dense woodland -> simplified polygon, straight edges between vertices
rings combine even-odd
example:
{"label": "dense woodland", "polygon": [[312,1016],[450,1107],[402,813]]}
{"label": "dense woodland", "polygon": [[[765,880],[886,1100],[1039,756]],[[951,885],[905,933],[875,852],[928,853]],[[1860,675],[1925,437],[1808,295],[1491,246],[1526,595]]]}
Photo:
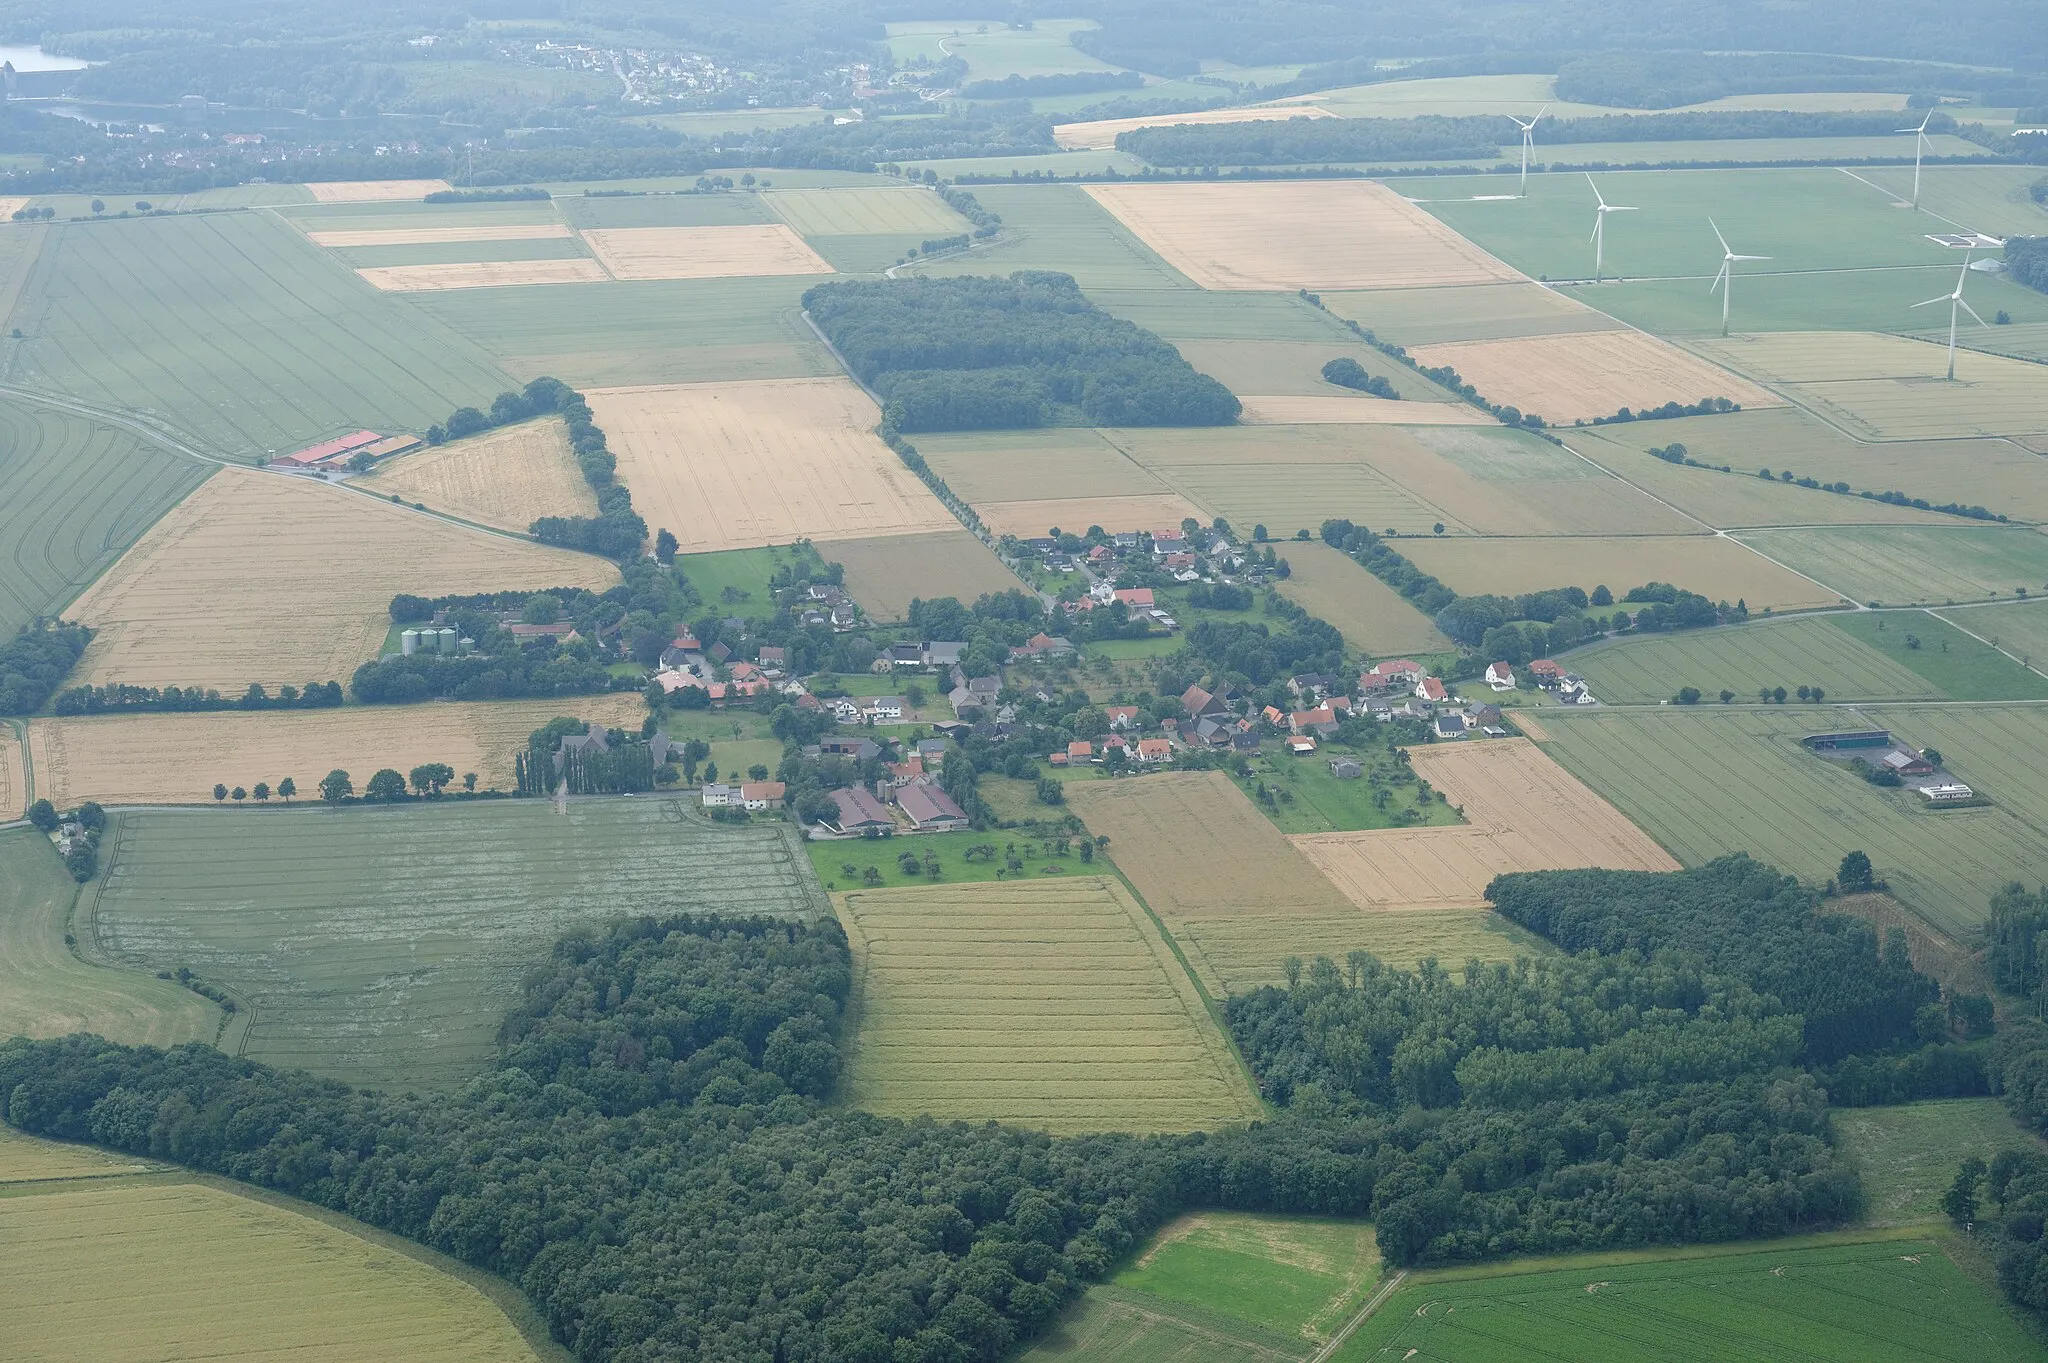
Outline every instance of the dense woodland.
{"label": "dense woodland", "polygon": [[2038,291],[2048,293],[2048,236],[2016,236],[2005,239],[2004,260],[2014,280]]}
{"label": "dense woodland", "polygon": [[1193,369],[1174,348],[1152,333],[1095,308],[1069,275],[1022,270],[1005,279],[977,276],[821,284],[804,293],[803,306],[858,378],[883,398],[885,426],[904,433],[1043,426],[1072,411],[1093,426],[1219,425],[1235,421],[1241,405],[1223,385]]}
{"label": "dense woodland", "polygon": [[0,716],[25,715],[36,712],[61,683],[86,648],[93,632],[84,625],[54,620],[27,627],[0,646]]}

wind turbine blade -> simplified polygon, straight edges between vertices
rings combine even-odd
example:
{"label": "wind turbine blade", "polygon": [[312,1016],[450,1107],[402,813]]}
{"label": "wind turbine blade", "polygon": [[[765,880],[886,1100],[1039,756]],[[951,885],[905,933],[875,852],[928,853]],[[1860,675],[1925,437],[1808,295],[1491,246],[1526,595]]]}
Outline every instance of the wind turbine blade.
{"label": "wind turbine blade", "polygon": [[1591,175],[1587,172],[1586,177],[1589,184],[1596,196],[1596,200],[1602,208],[1606,207],[1605,201]]}
{"label": "wind turbine blade", "polygon": [[1639,211],[1636,207],[1632,206],[1606,205],[1607,211]]}
{"label": "wind turbine blade", "polygon": [[1931,107],[1923,118],[1923,122],[1915,131],[1923,134],[1931,122],[1932,114],[1934,110]]}
{"label": "wind turbine blade", "polygon": [[1714,232],[1724,251],[1724,257],[1732,254],[1724,235],[1720,233],[1717,223],[1710,217],[1710,226]]}
{"label": "wind turbine blade", "polygon": [[1709,291],[1710,295],[1717,291],[1728,277],[1730,272],[1730,266],[1724,258],[1723,265],[1711,284]]}
{"label": "wind turbine blade", "polygon": [[1544,115],[1547,111],[1548,106],[1546,101],[1546,104],[1540,107],[1538,114],[1531,119],[1530,124],[1532,128]]}
{"label": "wind turbine blade", "polygon": [[1935,304],[1944,301],[1950,301],[1954,295],[1944,295],[1939,297],[1911,305],[1912,308],[1919,308]]}
{"label": "wind turbine blade", "polygon": [[1966,300],[1959,297],[1954,301],[1975,320],[1980,327],[1987,325]]}
{"label": "wind turbine blade", "polygon": [[1746,255],[1736,254],[1729,258],[1736,261],[1767,261],[1773,258],[1757,255]]}
{"label": "wind turbine blade", "polygon": [[1589,241],[1596,241],[1600,238],[1603,219],[1596,216],[1595,226],[1592,234],[1589,238]]}

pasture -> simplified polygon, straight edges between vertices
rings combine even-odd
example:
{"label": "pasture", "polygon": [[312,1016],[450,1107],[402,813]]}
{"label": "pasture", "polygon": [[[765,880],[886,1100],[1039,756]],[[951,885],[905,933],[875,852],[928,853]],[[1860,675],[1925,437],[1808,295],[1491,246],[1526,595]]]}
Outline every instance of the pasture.
{"label": "pasture", "polygon": [[422,429],[455,407],[510,387],[507,376],[483,350],[389,296],[377,293],[283,222],[266,214],[240,212],[54,227],[9,324],[24,331],[7,368],[10,380],[165,422],[215,454],[253,459],[360,427]]}
{"label": "pasture", "polygon": [[1466,820],[1465,826],[1296,835],[1292,842],[1354,905],[1371,912],[1415,907],[1476,908],[1487,903],[1484,891],[1494,876],[1507,872],[1592,867],[1638,870],[1676,870],[1679,864],[1625,817],[1527,740],[1499,739],[1409,749],[1415,774],[1443,793]]}
{"label": "pasture", "polygon": [[848,1102],[884,1114],[1001,1121],[1055,1131],[1184,1131],[1257,1118],[1262,1107],[1191,981],[1147,914],[1113,878],[1074,877],[1051,881],[850,892],[838,900],[855,952],[860,1024],[845,1089]]}
{"label": "pasture", "polygon": [[[1826,882],[1850,849],[1869,852],[1895,896],[1950,936],[1964,934],[1985,919],[1989,897],[2006,882],[2048,879],[2048,835],[2025,803],[2040,779],[2025,770],[2029,747],[2048,739],[2048,728],[2030,707],[1970,709],[1865,706],[1855,713],[1836,708],[1712,706],[1627,710],[1545,710],[1545,750],[1689,867],[1732,852],[1746,852],[1814,885]],[[1929,812],[1912,792],[1881,789],[1799,747],[1801,734],[1871,723],[1885,725],[1908,742],[1939,747],[1958,775],[1993,799],[1993,807]],[[1740,798],[1730,799],[1731,782],[1738,783]]]}
{"label": "pasture", "polygon": [[1456,825],[1460,817],[1433,792],[1406,777],[1391,752],[1370,746],[1348,750],[1364,769],[1361,777],[1341,780],[1330,770],[1329,761],[1347,750],[1327,743],[1313,755],[1293,756],[1275,742],[1247,761],[1248,772],[1232,776],[1274,824],[1287,834],[1319,834],[1408,826]]}
{"label": "pasture", "polygon": [[302,477],[224,467],[155,525],[77,601],[70,614],[98,631],[75,675],[94,684],[209,686],[241,692],[251,681],[271,686],[346,679],[358,664],[374,659],[389,629],[388,603],[400,591],[424,595],[578,585],[601,591],[617,581],[617,568],[601,559],[474,530]]}
{"label": "pasture", "polygon": [[1772,562],[1731,539],[1673,535],[1636,537],[1495,539],[1484,542],[1467,538],[1418,539],[1406,537],[1395,548],[1462,594],[1489,592],[1514,593],[1555,586],[1578,586],[1587,591],[1607,584],[1618,598],[1628,589],[1651,581],[1669,583],[1717,601],[1746,601],[1751,612],[1833,606],[1842,599],[1837,592]]}
{"label": "pasture", "polygon": [[1720,1363],[1773,1363],[1793,1356],[1805,1363],[1955,1363],[1993,1358],[2019,1360],[2044,1356],[2033,1333],[2007,1312],[1992,1288],[1959,1270],[1937,1239],[1853,1239],[1845,1235],[1821,1241],[1544,1260],[1418,1274],[1388,1299],[1335,1356],[1338,1363],[1422,1356],[1439,1363],[1486,1363],[1536,1354],[1617,1363],[1669,1363],[1674,1359],[1713,1359]]}
{"label": "pasture", "polygon": [[1897,1106],[1837,1109],[1832,1118],[1837,1140],[1859,1166],[1869,1206],[1865,1220],[1878,1225],[1940,1221],[1939,1198],[1954,1179],[1957,1163],[1972,1155],[1989,1161],[2000,1149],[2039,1146],[2039,1139],[2024,1129],[1997,1098],[1987,1097],[1916,1102]]}
{"label": "pasture", "polygon": [[0,1184],[32,1178],[0,1201],[0,1268],[11,1288],[0,1304],[0,1330],[13,1357],[131,1363],[175,1357],[235,1358],[258,1363],[344,1363],[370,1356],[398,1363],[532,1363],[540,1356],[499,1302],[517,1302],[516,1295],[443,1257],[311,1206],[178,1172],[150,1173],[80,1149],[10,1134],[0,1138]]}
{"label": "pasture", "polygon": [[753,226],[670,227],[590,229],[582,233],[585,241],[609,275],[620,280],[674,280],[823,274],[832,273],[832,267],[784,224]]}
{"label": "pasture", "polygon": [[603,389],[586,394],[618,460],[618,479],[634,491],[635,505],[653,529],[670,528],[687,553],[789,542],[798,538],[839,539],[924,533],[957,528],[958,522],[872,430],[880,417],[872,401],[850,381],[842,378]]}
{"label": "pasture", "polygon": [[[80,892],[50,842],[31,828],[0,831],[0,1036],[54,1037],[89,1031],[117,1042],[168,1047],[192,1041],[213,1042],[224,1017],[217,1005],[175,983],[141,971],[90,963],[76,954],[65,938],[72,926],[72,910]],[[6,1165],[8,1148],[0,1143],[0,1168]]]}
{"label": "pasture", "polygon": [[1359,181],[1308,181],[1231,184],[1091,185],[1087,193],[1174,266],[1203,288],[1226,290],[1361,289],[1470,284],[1518,279],[1515,271],[1378,183]]}
{"label": "pasture", "polygon": [[0,636],[8,636],[38,616],[58,613],[168,509],[204,480],[208,466],[162,449],[110,424],[30,403],[0,400],[0,591]]}
{"label": "pasture", "polygon": [[1878,441],[2028,435],[2048,432],[2048,367],[1977,351],[1958,355],[1956,382],[1946,382],[1946,346],[1901,337],[1852,332],[1784,332],[1694,342],[1702,354],[1765,383],[1859,438]]}
{"label": "pasture", "polygon": [[2023,527],[1980,527],[1954,524],[1941,526],[1817,527],[1794,529],[1754,529],[1741,532],[1740,541],[1857,602],[1926,605],[2009,596],[2048,587],[2048,535]]}
{"label": "pasture", "polygon": [[1950,699],[1970,701],[2048,699],[2048,679],[2029,667],[2030,650],[2018,640],[2000,642],[1996,618],[1987,621],[1972,610],[1960,612],[1953,623],[1932,612],[1858,612],[1829,615],[1828,624],[1917,674]]}
{"label": "pasture", "polygon": [[1419,347],[1411,351],[1418,362],[1428,367],[1450,366],[1489,400],[1540,414],[1553,424],[1611,416],[1622,408],[1655,408],[1672,401],[1687,404],[1711,397],[1725,397],[1745,408],[1780,405],[1782,399],[1653,336],[1634,330],[1605,330]]}
{"label": "pasture", "polygon": [[1618,322],[1571,296],[1531,281],[1444,287],[1338,292],[1323,295],[1323,303],[1339,316],[1354,320],[1388,341],[1410,346],[1507,339],[1526,336],[1551,336],[1570,332],[1612,330]]}
{"label": "pasture", "polygon": [[1450,649],[1450,643],[1426,615],[1342,553],[1316,540],[1276,546],[1289,563],[1291,576],[1274,584],[1284,597],[1338,628],[1351,648],[1373,657],[1435,652]]}
{"label": "pasture", "polygon": [[563,422],[551,417],[498,429],[385,461],[349,484],[379,496],[396,496],[463,519],[523,534],[534,520],[547,516],[596,516],[598,503],[570,450]]}
{"label": "pasture", "polygon": [[1027,28],[1013,28],[999,21],[930,19],[887,23],[887,42],[893,56],[901,61],[924,56],[936,61],[955,56],[968,63],[968,80],[999,80],[1012,75],[1029,76],[1118,69],[1084,53],[1070,43],[1073,32],[1095,27],[1092,22],[1074,19],[1038,19]]}
{"label": "pasture", "polygon": [[638,692],[524,701],[435,702],[408,706],[349,706],[337,709],[167,714],[142,713],[31,720],[28,747],[33,760],[34,794],[66,808],[88,798],[108,803],[163,804],[203,803],[216,782],[247,787],[292,776],[306,799],[316,798],[316,781],[336,767],[352,772],[359,790],[372,772],[385,766],[405,772],[423,762],[446,762],[459,773],[476,771],[480,790],[513,788],[513,756],[525,747],[529,733],[558,715],[572,715],[608,727],[636,729],[646,710]]}
{"label": "pasture", "polygon": [[1189,125],[1206,125],[1332,117],[1329,111],[1314,105],[1283,105],[1249,106],[1056,124],[1052,132],[1056,144],[1065,150],[1105,150],[1114,148],[1120,134],[1147,128]]}
{"label": "pasture", "polygon": [[1970,608],[1942,617],[1950,626],[1962,630],[2026,660],[2036,657],[2048,660],[2048,613],[2037,613],[2038,609],[2032,602]]}
{"label": "pasture", "polygon": [[[1743,626],[1611,639],[1568,654],[1567,666],[1584,676],[1600,699],[1609,703],[1657,703],[1671,699],[1683,686],[1697,687],[1710,704],[1725,687],[1744,702],[1753,701],[1759,687],[1818,685],[1834,700],[1943,698],[1944,690],[1924,676],[1838,628],[1831,617],[1754,622]],[[1892,617],[1902,645],[1911,623],[1903,618]]]}
{"label": "pasture", "polygon": [[735,912],[807,916],[825,909],[796,832],[789,824],[714,825],[672,797],[572,799],[564,814],[542,799],[335,809],[310,806],[259,811],[172,810],[120,813],[103,849],[106,870],[79,909],[79,935],[115,961],[149,970],[190,966],[203,980],[231,991],[251,1015],[240,1053],[375,1088],[460,1084],[490,1059],[501,1014],[517,999],[520,980],[572,926],[633,913]]}
{"label": "pasture", "polygon": [[981,540],[962,528],[916,534],[819,541],[815,547],[820,555],[845,567],[845,588],[873,620],[886,621],[905,620],[912,600],[952,596],[969,605],[981,595],[1023,589],[1023,584]]}
{"label": "pasture", "polygon": [[746,605],[747,609],[727,612],[762,619],[773,610],[773,595],[768,583],[778,567],[809,562],[808,557],[794,552],[793,548],[771,546],[678,556],[674,564],[707,606],[719,609]]}
{"label": "pasture", "polygon": [[1019,1355],[1020,1363],[1252,1363],[1306,1363],[1317,1347],[1305,1338],[1256,1329],[1236,1319],[1180,1302],[1105,1285],[1094,1285],[1034,1345]]}

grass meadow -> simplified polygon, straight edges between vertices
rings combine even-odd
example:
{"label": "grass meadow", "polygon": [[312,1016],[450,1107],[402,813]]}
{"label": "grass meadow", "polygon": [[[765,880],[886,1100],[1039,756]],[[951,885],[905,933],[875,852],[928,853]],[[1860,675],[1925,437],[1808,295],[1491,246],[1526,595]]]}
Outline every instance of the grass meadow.
{"label": "grass meadow", "polygon": [[1972,608],[1949,612],[1944,616],[1950,623],[2025,659],[2040,657],[2048,661],[2048,608],[2048,601],[2036,602],[2030,601]]}
{"label": "grass meadow", "polygon": [[[819,879],[829,891],[840,892],[863,888],[900,888],[993,882],[1013,874],[1034,881],[1064,874],[1087,874],[1088,866],[1073,847],[1061,853],[1056,844],[1027,830],[1013,829],[915,835],[903,838],[845,839],[806,842],[804,846]],[[1055,819],[1062,811],[1041,805],[1021,811],[1023,819]],[[920,862],[916,873],[906,869],[900,858],[909,854]],[[1006,862],[1012,854],[1024,862],[1023,870],[1011,873]],[[971,849],[994,846],[997,856],[968,855]],[[936,858],[940,870],[933,876],[926,858]],[[866,875],[871,867],[880,878],[877,882]]]}
{"label": "grass meadow", "polygon": [[124,812],[108,836],[102,879],[80,904],[78,935],[115,963],[151,970],[185,967],[233,994],[250,1017],[242,1054],[361,1084],[393,1088],[458,1084],[491,1056],[501,1012],[516,1000],[520,978],[573,925],[634,913],[715,912],[813,914],[825,908],[789,824],[713,825],[673,798],[620,798],[573,800],[562,815],[546,800],[333,809],[303,806],[258,812],[197,810]]}
{"label": "grass meadow", "polygon": [[252,460],[352,428],[423,429],[458,405],[476,402],[512,385],[485,351],[369,286],[279,220],[261,213],[233,212],[189,217],[85,223],[52,229],[12,323],[27,336],[12,352],[6,378],[161,420],[220,454]]}
{"label": "grass meadow", "polygon": [[1371,1225],[1362,1222],[1225,1212],[1186,1215],[1161,1230],[1138,1258],[1111,1278],[1114,1287],[1209,1310],[1265,1330],[1315,1340],[1327,1339],[1381,1280],[1381,1260]]}
{"label": "grass meadow", "polygon": [[691,586],[698,592],[707,610],[722,614],[765,615],[773,612],[774,598],[769,582],[777,567],[801,561],[790,549],[770,546],[679,555],[675,563]]}
{"label": "grass meadow", "polygon": [[[1830,615],[1826,623],[1925,678],[1949,699],[1970,701],[2048,699],[2048,679],[1998,648],[1996,622],[1980,619],[1974,610],[1960,613],[1953,624],[1933,612],[1848,612]],[[2006,642],[2005,647],[2024,659],[2032,650],[2017,640]]]}
{"label": "grass meadow", "polygon": [[39,616],[57,614],[171,506],[199,485],[209,471],[206,465],[158,448],[119,428],[43,406],[10,400],[0,402],[0,636],[7,636]]}
{"label": "grass meadow", "polygon": [[1119,69],[1082,52],[1071,44],[1072,33],[1097,26],[1090,21],[1071,19],[1038,19],[1029,28],[1012,28],[999,21],[966,19],[954,21],[935,19],[888,23],[887,42],[893,57],[902,62],[923,55],[935,62],[954,55],[968,63],[967,81],[999,80],[1011,75],[1032,76],[1088,71],[1113,71]]}
{"label": "grass meadow", "polygon": [[1022,269],[1052,269],[1072,275],[1084,290],[1113,289],[1193,289],[1193,285],[1095,203],[1081,188],[1073,186],[997,186],[975,186],[973,192],[984,207],[1004,218],[1003,232],[994,242],[915,268],[917,273],[939,276],[965,274],[1007,274]]}
{"label": "grass meadow", "polygon": [[[1653,703],[1669,700],[1685,685],[1700,689],[1704,703],[1713,703],[1722,689],[1734,690],[1737,700],[1752,701],[1761,687],[1817,685],[1835,700],[1942,698],[1946,692],[1919,672],[1891,659],[1834,625],[1832,618],[1801,618],[1709,630],[1615,638],[1569,654],[1567,665],[1587,678],[1597,696],[1609,703]],[[1897,630],[1903,647],[1905,625]]]}
{"label": "grass meadow", "polygon": [[1998,1098],[1985,1097],[1926,1101],[1895,1106],[1836,1109],[1832,1115],[1836,1138],[1859,1166],[1868,1203],[1865,1220],[1878,1225],[1934,1222],[1942,1219],[1938,1199],[1954,1180],[1957,1163],[1972,1155],[1988,1160],[2002,1148],[2039,1147],[2041,1141],[2019,1125]]}
{"label": "grass meadow", "polygon": [[2024,527],[1953,526],[1815,527],[1742,531],[1740,541],[1857,602],[1892,605],[1932,605],[2004,597],[2048,588],[2048,537]]}

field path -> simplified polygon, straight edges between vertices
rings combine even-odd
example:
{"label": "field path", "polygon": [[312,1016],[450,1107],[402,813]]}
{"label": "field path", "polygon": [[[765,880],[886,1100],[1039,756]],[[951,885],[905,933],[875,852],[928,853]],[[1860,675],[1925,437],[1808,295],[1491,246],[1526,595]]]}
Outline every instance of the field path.
{"label": "field path", "polygon": [[1310,1358],[1309,1363],[1326,1363],[1361,1326],[1371,1316],[1402,1286],[1408,1276],[1408,1270],[1402,1269],[1381,1285],[1353,1317],[1331,1337],[1329,1341]]}

